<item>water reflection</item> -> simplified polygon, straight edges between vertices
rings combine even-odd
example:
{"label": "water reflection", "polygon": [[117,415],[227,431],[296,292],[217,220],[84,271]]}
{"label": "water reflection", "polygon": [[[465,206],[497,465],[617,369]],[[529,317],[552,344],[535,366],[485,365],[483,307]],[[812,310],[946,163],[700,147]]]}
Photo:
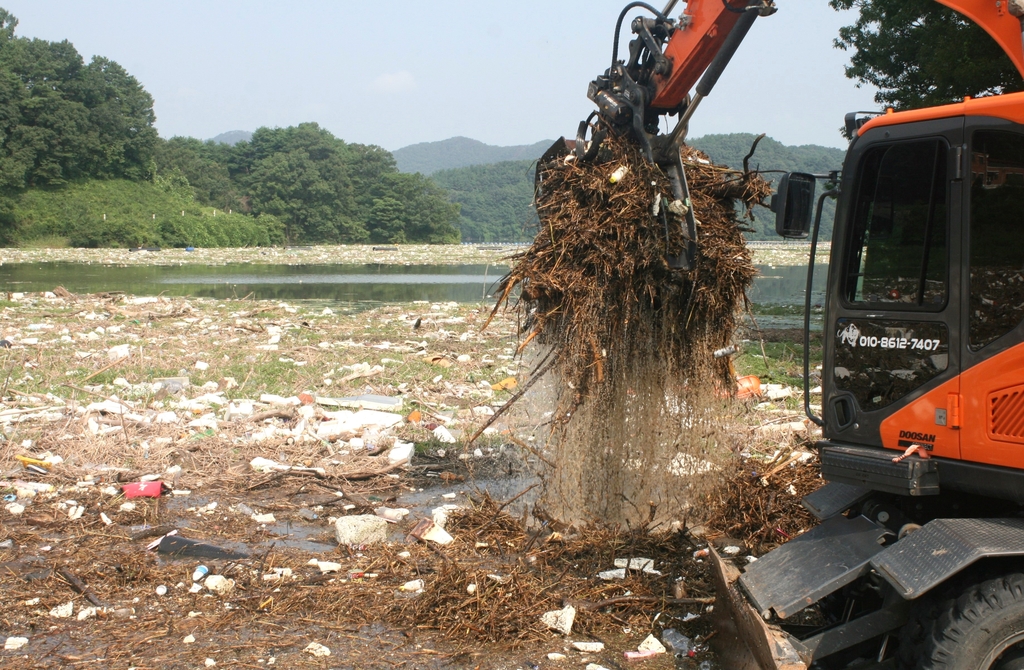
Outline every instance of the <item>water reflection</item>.
{"label": "water reflection", "polygon": [[169,295],[207,297],[222,299],[249,297],[260,300],[317,300],[344,303],[393,303],[417,300],[471,302],[485,300],[498,279],[508,271],[508,267],[491,265],[310,265],[306,266],[233,264],[218,266],[101,266],[70,263],[42,263],[38,264],[16,264],[0,266],[0,284],[12,291],[46,291],[60,285],[75,293],[119,291],[137,295]]}
{"label": "water reflection", "polygon": [[[169,295],[207,297],[221,299],[249,297],[262,300],[313,300],[355,304],[373,304],[407,302],[416,300],[470,302],[487,301],[498,279],[509,270],[506,266],[484,265],[259,265],[251,264],[159,266],[108,266],[72,263],[0,264],[0,286],[9,291],[46,291],[60,285],[75,293],[119,291],[137,295]],[[761,266],[749,296],[758,305],[802,305],[806,272],[805,266]],[[820,304],[823,300],[827,266],[820,264],[816,267],[813,303]]]}

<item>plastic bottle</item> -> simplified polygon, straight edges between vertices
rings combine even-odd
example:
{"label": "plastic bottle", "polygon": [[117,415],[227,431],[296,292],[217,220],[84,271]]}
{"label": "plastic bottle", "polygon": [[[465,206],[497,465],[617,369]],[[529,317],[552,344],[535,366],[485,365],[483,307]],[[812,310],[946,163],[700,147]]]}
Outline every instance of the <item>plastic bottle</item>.
{"label": "plastic bottle", "polygon": [[685,657],[692,647],[692,643],[689,638],[679,633],[674,629],[663,629],[661,639],[666,648],[674,654],[678,658]]}

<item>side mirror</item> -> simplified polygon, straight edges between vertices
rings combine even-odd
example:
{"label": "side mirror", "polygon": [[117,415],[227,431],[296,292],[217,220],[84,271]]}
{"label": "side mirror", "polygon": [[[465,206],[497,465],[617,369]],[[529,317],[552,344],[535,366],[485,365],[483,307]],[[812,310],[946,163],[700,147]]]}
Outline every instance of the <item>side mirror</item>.
{"label": "side mirror", "polygon": [[772,197],[770,209],[776,213],[776,233],[786,239],[803,239],[808,237],[813,217],[814,199],[816,184],[815,177],[809,174],[793,172],[783,175],[779,183],[777,193]]}

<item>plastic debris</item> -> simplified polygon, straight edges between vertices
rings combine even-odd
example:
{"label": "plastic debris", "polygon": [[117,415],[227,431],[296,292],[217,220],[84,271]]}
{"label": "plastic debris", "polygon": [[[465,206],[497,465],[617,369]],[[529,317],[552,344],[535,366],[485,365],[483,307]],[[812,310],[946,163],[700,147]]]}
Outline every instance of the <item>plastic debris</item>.
{"label": "plastic debris", "polygon": [[28,644],[29,639],[24,637],[7,637],[4,646],[4,650],[9,651],[15,651],[20,649]]}
{"label": "plastic debris", "polygon": [[626,575],[626,568],[620,568],[599,572],[598,577],[603,580],[610,580],[625,579]]}
{"label": "plastic debris", "polygon": [[518,383],[515,377],[508,377],[490,386],[493,391],[510,390],[517,388]]}
{"label": "plastic debris", "polygon": [[317,398],[317,403],[325,406],[350,407],[359,409],[378,410],[389,412],[395,412],[401,410],[404,401],[400,397],[396,398],[386,396],[371,394],[358,395],[360,396],[337,398]]}
{"label": "plastic debris", "polygon": [[250,467],[257,472],[267,473],[277,471],[286,471],[291,469],[290,466],[281,464],[273,460],[261,457],[255,457],[250,462]]}
{"label": "plastic debris", "polygon": [[677,657],[681,657],[686,656],[693,646],[691,640],[674,629],[669,628],[662,631],[661,640],[666,648],[672,652]]}
{"label": "plastic debris", "polygon": [[174,535],[169,535],[162,537],[156,549],[160,553],[181,556],[230,559],[247,558],[248,554],[244,552],[227,549],[195,540]]}
{"label": "plastic debris", "polygon": [[161,497],[164,487],[163,483],[159,481],[148,481],[146,482],[139,482],[128,484],[122,487],[126,498],[130,499],[140,497]]}
{"label": "plastic debris", "polygon": [[445,529],[438,525],[431,519],[422,519],[417,524],[410,532],[410,536],[420,540],[433,542],[437,544],[444,545],[450,544],[454,539]]}
{"label": "plastic debris", "polygon": [[412,580],[405,583],[399,588],[400,591],[407,592],[420,592],[424,589],[425,583],[421,578],[416,580]]}
{"label": "plastic debris", "polygon": [[110,361],[117,361],[121,359],[129,357],[130,353],[130,346],[127,344],[122,344],[110,348],[107,353]]}
{"label": "plastic debris", "polygon": [[630,570],[638,570],[650,574],[662,574],[654,569],[654,563],[653,559],[647,558],[631,558],[629,559],[615,559],[614,564],[616,568],[626,568]]}
{"label": "plastic debris", "polygon": [[392,523],[396,523],[404,519],[410,512],[410,510],[403,508],[391,508],[382,506],[377,508],[374,510],[376,515]]}
{"label": "plastic debris", "polygon": [[653,634],[649,634],[638,646],[638,651],[643,652],[652,652],[656,654],[661,654],[666,652],[666,648]]}
{"label": "plastic debris", "polygon": [[57,606],[48,611],[51,617],[60,618],[67,618],[72,616],[74,608],[73,600]]}
{"label": "plastic debris", "polygon": [[210,591],[219,595],[225,595],[231,592],[234,588],[235,584],[234,580],[225,577],[221,575],[209,575],[204,582],[205,587]]}
{"label": "plastic debris", "polygon": [[439,442],[448,444],[452,444],[456,443],[456,439],[446,427],[438,425],[432,432]]}
{"label": "plastic debris", "polygon": [[407,463],[411,460],[415,447],[414,443],[401,441],[396,438],[394,447],[388,452],[388,459],[391,464],[396,464]]}

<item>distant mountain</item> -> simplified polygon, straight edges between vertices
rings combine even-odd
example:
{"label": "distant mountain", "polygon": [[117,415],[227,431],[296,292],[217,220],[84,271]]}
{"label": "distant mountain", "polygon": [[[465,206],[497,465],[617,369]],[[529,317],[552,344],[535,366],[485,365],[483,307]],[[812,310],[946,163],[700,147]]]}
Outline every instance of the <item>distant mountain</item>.
{"label": "distant mountain", "polygon": [[554,141],[546,140],[529,145],[509,146],[495,146],[465,137],[454,137],[443,141],[421,143],[407,146],[392,152],[400,172],[418,172],[429,175],[437,171],[498,162],[526,160],[536,160]]}
{"label": "distant mountain", "polygon": [[247,142],[251,140],[252,136],[252,132],[239,130],[235,130],[222,133],[209,140],[213,142],[227,144],[232,146],[240,142]]}
{"label": "distant mountain", "polygon": [[[766,136],[759,144],[754,155],[749,162],[751,170],[759,166],[763,169],[824,173],[841,168],[845,153],[843,149],[813,145],[788,146]],[[691,139],[686,143],[709,155],[714,162],[736,169],[742,169],[743,158],[749,151],[756,136],[749,133],[736,133],[732,134],[713,134]]]}

